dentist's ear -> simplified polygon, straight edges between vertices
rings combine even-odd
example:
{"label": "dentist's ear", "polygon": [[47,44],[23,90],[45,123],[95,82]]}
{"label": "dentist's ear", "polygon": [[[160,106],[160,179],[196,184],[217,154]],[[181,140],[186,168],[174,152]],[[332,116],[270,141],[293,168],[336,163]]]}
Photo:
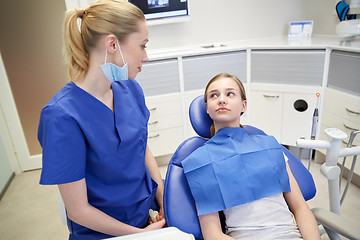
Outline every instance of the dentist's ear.
{"label": "dentist's ear", "polygon": [[117,44],[116,46],[117,39],[115,35],[111,34],[110,34],[106,36],[104,40],[105,47],[108,53],[112,53],[116,52],[116,48]]}

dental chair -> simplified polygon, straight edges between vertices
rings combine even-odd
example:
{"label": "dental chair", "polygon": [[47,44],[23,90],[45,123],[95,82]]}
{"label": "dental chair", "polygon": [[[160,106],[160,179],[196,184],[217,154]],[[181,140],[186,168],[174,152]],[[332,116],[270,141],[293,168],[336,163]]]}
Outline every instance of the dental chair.
{"label": "dental chair", "polygon": [[[212,124],[212,120],[206,112],[206,107],[202,96],[198,96],[191,104],[189,110],[190,121],[195,131],[199,136],[192,137],[184,141],[178,148],[170,160],[168,167],[165,181],[164,198],[164,211],[166,222],[169,227],[173,226],[187,233],[193,234],[196,239],[203,239],[197,214],[194,200],[191,194],[181,163],[186,157],[199,147],[203,145],[210,137],[210,127]],[[311,174],[301,162],[289,151],[283,146],[283,150],[288,159],[288,163],[306,201],[315,197],[316,191],[315,184]],[[249,135],[256,134],[266,135],[263,131],[249,125],[245,125],[245,129]]]}

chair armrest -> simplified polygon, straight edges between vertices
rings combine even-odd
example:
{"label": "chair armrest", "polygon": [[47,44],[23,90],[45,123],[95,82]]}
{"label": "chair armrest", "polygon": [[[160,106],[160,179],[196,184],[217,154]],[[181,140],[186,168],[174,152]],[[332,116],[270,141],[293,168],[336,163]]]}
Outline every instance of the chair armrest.
{"label": "chair armrest", "polygon": [[344,218],[343,217],[336,214],[327,210],[319,208],[313,208],[312,211],[318,223],[324,226],[325,227],[337,232],[347,238],[352,239],[360,239],[360,226],[356,226],[355,224]]}

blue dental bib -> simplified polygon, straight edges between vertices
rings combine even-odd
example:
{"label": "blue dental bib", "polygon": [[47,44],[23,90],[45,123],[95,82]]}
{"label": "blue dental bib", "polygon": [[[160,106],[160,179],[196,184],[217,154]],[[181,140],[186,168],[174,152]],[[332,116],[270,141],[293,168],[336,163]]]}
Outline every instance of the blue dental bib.
{"label": "blue dental bib", "polygon": [[215,136],[195,151],[182,161],[184,172],[188,182],[197,207],[198,215],[206,214],[223,210],[232,207],[250,202],[279,193],[290,191],[290,185],[283,153],[280,145],[274,137],[263,135],[248,135],[243,128],[225,128],[218,130]]}

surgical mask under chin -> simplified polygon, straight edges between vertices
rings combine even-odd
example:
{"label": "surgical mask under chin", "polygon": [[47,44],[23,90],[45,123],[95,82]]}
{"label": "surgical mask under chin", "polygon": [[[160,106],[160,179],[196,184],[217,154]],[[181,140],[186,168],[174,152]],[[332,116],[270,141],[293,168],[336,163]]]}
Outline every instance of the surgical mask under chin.
{"label": "surgical mask under chin", "polygon": [[106,77],[110,82],[124,80],[128,80],[128,66],[125,62],[121,51],[119,43],[117,42],[118,47],[123,61],[125,63],[124,66],[122,67],[120,67],[112,63],[107,63],[107,49],[106,51],[105,58],[105,62],[104,64],[100,66]]}

